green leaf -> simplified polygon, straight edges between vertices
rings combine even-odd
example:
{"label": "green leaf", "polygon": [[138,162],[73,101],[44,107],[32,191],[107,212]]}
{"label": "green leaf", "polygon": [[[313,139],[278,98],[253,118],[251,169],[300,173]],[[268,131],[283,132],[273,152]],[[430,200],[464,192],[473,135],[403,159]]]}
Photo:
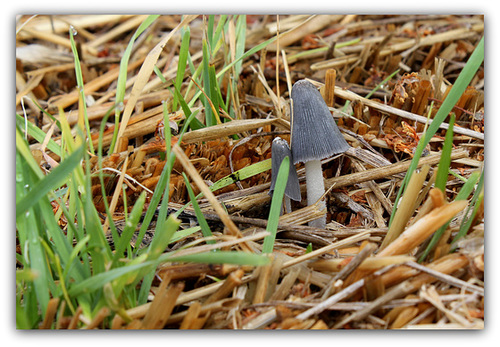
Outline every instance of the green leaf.
{"label": "green leaf", "polygon": [[124,253],[132,238],[140,220],[142,213],[146,197],[146,193],[144,190],[140,195],[135,204],[131,212],[129,217],[126,221],[125,227],[124,227],[120,237],[116,245],[114,254],[112,262],[113,266],[117,264],[118,260],[124,256]]}
{"label": "green leaf", "polygon": [[[484,198],[484,169],[479,178],[476,189],[465,215],[465,216],[469,216],[463,219],[460,226],[459,231],[455,237],[452,242],[452,251],[456,246],[456,242],[461,238],[465,236],[469,230],[472,224],[472,222],[478,211]],[[470,177],[468,181],[462,188],[463,191],[468,184],[470,179],[471,185],[467,187],[469,191],[469,195],[473,187],[475,186],[475,181],[473,179],[473,173]],[[463,194],[468,196],[467,191]],[[470,213],[471,208],[474,210]]]}
{"label": "green leaf", "polygon": [[[26,123],[24,118],[17,114],[16,115],[16,123],[19,128],[23,131],[27,131],[30,136],[36,139],[39,143],[43,143],[45,139],[46,135],[43,131],[31,122],[27,121]],[[53,139],[49,139],[47,144],[47,148],[55,154],[61,157],[61,148]],[[25,122],[27,126],[27,130],[25,128]]]}
{"label": "green leaf", "polygon": [[16,203],[16,219],[20,216],[36,203],[45,195],[50,191],[58,188],[66,182],[68,176],[80,162],[82,158],[84,148],[82,146],[67,158],[49,174],[39,181],[21,200]]}
{"label": "green leaf", "polygon": [[288,179],[290,165],[289,161],[290,159],[287,155],[281,163],[276,181],[275,189],[273,193],[269,216],[266,231],[270,232],[270,235],[266,236],[264,239],[262,250],[263,253],[272,253],[277,232],[277,229],[282,208],[282,204],[285,190]]}
{"label": "green leaf", "polygon": [[[181,89],[182,82],[184,78],[188,57],[189,52],[190,36],[190,31],[188,26],[183,34],[181,45],[179,52],[179,56],[178,61],[176,78],[174,84],[177,91]],[[173,99],[172,110],[176,111],[179,97],[176,92]],[[187,119],[188,114],[185,113]]]}
{"label": "green leaf", "polygon": [[[189,196],[199,224],[201,228],[203,236],[207,238],[214,237],[207,222],[199,206],[186,174],[183,172],[182,174],[185,181],[186,187],[188,191]],[[206,240],[207,244],[214,244],[216,240]]]}
{"label": "green leaf", "polygon": [[169,244],[175,232],[177,231],[181,221],[172,214],[167,219],[162,228],[156,228],[154,236],[148,250],[148,260],[156,260],[165,250]]}

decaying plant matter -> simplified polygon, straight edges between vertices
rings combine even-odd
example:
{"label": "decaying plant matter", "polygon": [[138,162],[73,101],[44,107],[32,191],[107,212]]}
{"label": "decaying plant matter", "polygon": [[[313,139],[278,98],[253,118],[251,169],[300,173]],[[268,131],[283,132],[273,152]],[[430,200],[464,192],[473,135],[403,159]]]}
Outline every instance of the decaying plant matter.
{"label": "decaying plant matter", "polygon": [[[16,98],[17,128],[25,137],[35,164],[47,176],[66,162],[69,133],[76,145],[87,140],[81,175],[91,175],[88,193],[112,255],[119,249],[122,256],[109,262],[110,267],[137,261],[156,261],[153,274],[111,280],[100,289],[107,300],[90,310],[77,304],[76,293],[83,295],[72,279],[56,277],[54,287],[62,285],[58,296],[50,296],[42,317],[32,328],[207,329],[484,329],[484,212],[481,174],[484,161],[484,71],[482,64],[423,149],[419,147],[465,65],[481,41],[485,29],[482,15],[335,15],[159,16],[153,20],[145,15],[76,15],[72,16],[20,16],[17,20],[16,45]],[[272,142],[278,136],[293,147],[292,85],[299,80],[318,90],[340,130],[338,142],[349,146],[318,162],[326,191],[322,204],[307,204],[304,163],[295,164],[303,200],[289,201],[287,211],[278,217],[275,245],[264,266],[196,261],[195,256],[228,252],[262,255],[263,241],[269,234]],[[85,203],[74,208],[62,182],[56,198],[50,201],[57,225],[65,235],[74,235],[67,247],[77,247],[73,260],[89,263],[79,252],[95,252],[89,230],[83,227]],[[157,225],[166,230],[168,222],[180,227],[169,242],[158,250]],[[18,310],[23,310],[30,279],[18,279]],[[398,201],[397,197],[413,157],[422,156]],[[68,275],[54,257],[44,257],[54,276]],[[18,232],[17,269],[25,270],[25,249]],[[78,32],[74,37],[80,63],[75,63],[68,32],[70,24]],[[147,293],[131,294],[147,280],[151,283]],[[45,251],[58,241],[43,234]],[[152,22],[137,38],[134,34],[147,19]],[[449,166],[439,169],[443,153],[448,153]],[[131,237],[127,245],[116,242],[122,234]],[[130,231],[127,223],[137,216],[137,227]],[[161,204],[154,193],[163,186]],[[124,52],[130,53],[127,64],[123,63]],[[169,168],[170,155],[177,155]],[[135,205],[144,207],[136,215]],[[307,223],[325,219],[324,224]]]}

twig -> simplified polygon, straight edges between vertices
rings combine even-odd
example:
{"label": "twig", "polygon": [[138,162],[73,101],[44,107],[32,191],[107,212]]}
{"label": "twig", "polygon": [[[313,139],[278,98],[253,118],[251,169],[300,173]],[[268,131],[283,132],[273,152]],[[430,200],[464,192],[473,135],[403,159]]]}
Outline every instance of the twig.
{"label": "twig", "polygon": [[437,279],[454,286],[460,288],[460,289],[465,288],[465,289],[478,294],[484,297],[484,288],[480,287],[464,281],[452,276],[445,274],[414,262],[415,261],[409,261],[404,264],[421,271],[429,274]]}
{"label": "twig", "polygon": [[312,316],[320,313],[332,305],[352,295],[360,288],[365,285],[365,280],[361,279],[347,287],[338,293],[334,295],[312,308],[298,315],[296,318],[300,320],[305,320]]}
{"label": "twig", "polygon": [[302,262],[306,260],[311,259],[320,255],[328,252],[363,240],[369,237],[370,233],[367,231],[358,234],[336,242],[329,245],[321,248],[293,259],[287,262],[283,265],[283,269]]}
{"label": "twig", "polygon": [[360,264],[374,252],[377,247],[374,243],[370,243],[364,247],[344,268],[335,275],[325,288],[326,289],[321,299],[327,299],[334,288],[335,282],[339,280],[343,280],[349,276],[353,271],[357,269]]}

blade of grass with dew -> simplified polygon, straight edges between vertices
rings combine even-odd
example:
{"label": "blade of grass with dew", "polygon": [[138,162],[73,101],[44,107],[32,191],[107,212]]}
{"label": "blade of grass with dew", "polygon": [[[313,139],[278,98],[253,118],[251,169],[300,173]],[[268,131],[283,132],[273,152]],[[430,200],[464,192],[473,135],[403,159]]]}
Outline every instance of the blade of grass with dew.
{"label": "blade of grass with dew", "polygon": [[[31,207],[20,217],[16,219],[16,227],[21,244],[24,263],[24,268],[28,268],[35,272],[37,275],[33,282],[33,291],[40,311],[40,315],[44,317],[50,297],[49,284],[50,273],[43,248],[40,241],[41,236],[44,231],[40,229],[41,226],[37,213],[36,205]],[[22,155],[17,155],[16,170],[16,181],[17,185],[21,190],[20,194],[28,187],[37,183],[38,179],[30,168],[28,163]]]}
{"label": "blade of grass with dew", "polygon": [[26,163],[34,174],[41,180],[44,176],[42,172],[37,163],[31,154],[29,147],[22,135],[18,127],[16,125],[16,153],[20,154],[26,162]]}
{"label": "blade of grass with dew", "polygon": [[[25,129],[25,123],[24,118],[17,114],[16,115],[16,123],[22,132],[26,132],[41,144],[44,141],[46,136],[45,132],[32,123],[27,121],[27,129]],[[61,155],[61,148],[53,139],[49,139],[47,144],[47,148],[55,154],[59,156]]]}
{"label": "blade of grass with dew", "polygon": [[437,112],[433,120],[426,131],[424,135],[420,140],[417,146],[412,160],[398,192],[390,218],[389,225],[392,223],[393,217],[397,208],[399,200],[408,183],[411,176],[417,167],[419,161],[425,147],[437,131],[461,96],[475,75],[484,60],[484,36],[480,41],[457,78],[446,98]]}
{"label": "blade of grass with dew", "polygon": [[116,144],[122,107],[118,107],[118,105],[123,105],[126,88],[127,72],[129,60],[130,58],[135,41],[159,16],[160,15],[150,15],[143,21],[129,41],[127,48],[126,48],[120,61],[120,65],[118,77],[117,82],[115,103],[117,107],[116,106],[115,113],[115,126],[111,144],[109,149],[109,153],[113,153],[114,148]]}
{"label": "blade of grass with dew", "polygon": [[67,177],[81,161],[83,154],[83,147],[80,147],[77,151],[73,152],[70,156],[63,160],[61,164],[54,168],[51,173],[44,177],[39,181],[32,188],[21,200],[16,202],[16,218],[17,218],[28,209],[38,202],[42,196],[46,195],[50,191],[60,187],[61,185],[65,184]]}
{"label": "blade of grass with dew", "polygon": [[[214,237],[207,222],[199,206],[186,174],[183,172],[182,174],[184,179],[189,196],[199,224],[200,225],[203,236],[207,238],[210,237]],[[213,244],[216,242],[213,240],[208,240],[207,243],[209,244]]]}
{"label": "blade of grass with dew", "polygon": [[84,90],[84,85],[83,78],[79,56],[74,39],[74,36],[77,35],[76,29],[70,25],[69,31],[70,43],[72,51],[74,57],[75,71],[77,86],[79,93],[79,118],[83,116],[83,123],[79,120],[78,124],[81,127],[86,129],[89,149],[92,154],[94,154],[94,150],[92,140],[90,127],[88,118],[87,113],[86,100]]}
{"label": "blade of grass with dew", "polygon": [[211,65],[210,64],[210,69],[209,73],[210,83],[212,90],[211,92],[213,96],[212,101],[214,105],[215,111],[216,109],[216,115],[215,113],[218,123],[222,122],[221,121],[218,112],[219,112],[219,108],[222,108],[227,114],[227,108],[224,102],[219,85],[219,83],[217,80],[215,69],[215,66]]}
{"label": "blade of grass with dew", "polygon": [[[185,73],[188,57],[189,52],[190,36],[190,30],[187,26],[183,34],[181,44],[179,51],[179,56],[177,66],[177,72],[174,84],[176,90],[179,91],[181,88],[182,83],[184,79]],[[179,92],[179,96],[176,92],[174,95],[172,106],[172,110],[175,111],[177,110],[177,106],[180,93]],[[185,112],[186,118],[189,116]]]}
{"label": "blade of grass with dew", "polygon": [[398,69],[392,73],[382,81],[375,86],[366,96],[366,99],[370,99],[373,94],[389,81],[398,73],[399,73],[400,69]]}
{"label": "blade of grass with dew", "polygon": [[276,181],[275,189],[273,192],[272,200],[269,215],[266,231],[270,232],[270,235],[266,236],[263,243],[262,249],[262,253],[272,253],[276,236],[279,219],[282,208],[283,199],[286,185],[288,180],[289,169],[290,165],[288,156],[286,156],[281,163]]}
{"label": "blade of grass with dew", "polygon": [[105,284],[115,280],[122,276],[126,276],[132,273],[148,267],[152,266],[153,262],[145,262],[146,255],[139,258],[133,259],[143,261],[133,264],[128,264],[125,266],[109,270],[105,272],[100,273],[90,277],[80,282],[72,284],[71,288],[68,290],[69,296],[78,296],[87,293],[91,293],[103,288]]}

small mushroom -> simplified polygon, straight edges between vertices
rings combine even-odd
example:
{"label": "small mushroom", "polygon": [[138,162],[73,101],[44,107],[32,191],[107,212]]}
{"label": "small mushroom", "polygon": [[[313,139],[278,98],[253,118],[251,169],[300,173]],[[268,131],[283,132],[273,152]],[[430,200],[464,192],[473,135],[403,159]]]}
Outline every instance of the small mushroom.
{"label": "small mushroom", "polygon": [[271,150],[272,152],[272,171],[271,184],[269,194],[273,193],[279,169],[282,162],[285,157],[288,156],[290,160],[290,165],[288,179],[285,189],[285,206],[287,214],[291,212],[291,208],[290,199],[297,201],[301,201],[301,195],[297,173],[294,165],[292,162],[292,155],[287,141],[277,136],[273,141]]}
{"label": "small mushroom", "polygon": [[[293,103],[291,140],[291,150],[294,164],[301,162],[305,163],[307,196],[308,206],[317,202],[325,192],[323,176],[322,171],[321,160],[346,151],[350,148],[340,132],[323,98],[314,85],[306,80],[300,80],[293,85],[291,95]],[[309,222],[309,225],[318,228],[325,228],[326,224],[326,213],[325,216],[316,220]],[[323,200],[320,204],[320,208],[326,208],[326,204]]]}

